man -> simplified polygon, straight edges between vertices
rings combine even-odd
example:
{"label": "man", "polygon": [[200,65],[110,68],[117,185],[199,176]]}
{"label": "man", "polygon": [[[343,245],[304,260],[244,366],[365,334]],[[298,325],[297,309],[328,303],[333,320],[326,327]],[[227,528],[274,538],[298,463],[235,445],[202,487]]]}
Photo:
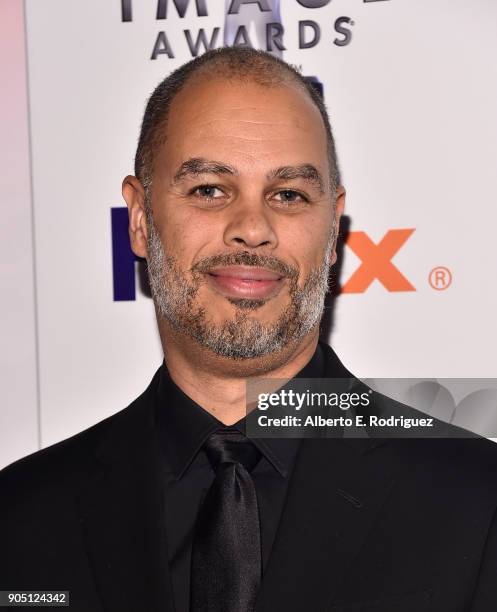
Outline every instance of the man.
{"label": "man", "polygon": [[131,245],[137,256],[146,257],[165,360],[146,391],[125,410],[65,441],[9,466],[1,475],[1,543],[0,588],[14,590],[69,590],[72,610],[161,611],[304,611],[488,611],[497,609],[497,532],[494,516],[497,505],[497,447],[483,439],[377,439],[373,437],[316,439],[250,438],[245,435],[246,381],[261,376],[277,379],[350,377],[330,347],[318,340],[329,269],[335,261],[337,229],[344,204],[331,128],[321,99],[292,67],[264,53],[246,49],[227,48],[207,53],[176,70],[153,93],[146,109],[136,156],[135,176],[125,177],[122,191],[128,206]]}

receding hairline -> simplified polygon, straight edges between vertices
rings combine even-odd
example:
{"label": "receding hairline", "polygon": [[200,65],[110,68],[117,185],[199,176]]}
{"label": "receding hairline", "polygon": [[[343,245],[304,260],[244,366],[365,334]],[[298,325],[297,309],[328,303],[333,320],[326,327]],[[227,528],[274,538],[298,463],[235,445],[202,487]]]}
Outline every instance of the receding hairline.
{"label": "receding hairline", "polygon": [[[181,108],[184,102],[195,95],[197,87],[202,88],[207,86],[216,87],[220,85],[227,84],[234,89],[238,87],[242,88],[254,86],[262,90],[281,89],[289,91],[297,95],[301,94],[306,101],[310,105],[311,113],[315,111],[318,114],[326,141],[326,127],[322,117],[305,87],[295,79],[281,79],[277,82],[273,81],[261,83],[257,78],[248,73],[241,75],[234,75],[224,74],[217,70],[211,70],[209,66],[194,73],[175,94],[162,120],[156,129],[157,135],[156,145],[161,146],[168,140],[168,126],[170,118],[177,113],[175,109]],[[154,152],[157,156],[158,149]]]}

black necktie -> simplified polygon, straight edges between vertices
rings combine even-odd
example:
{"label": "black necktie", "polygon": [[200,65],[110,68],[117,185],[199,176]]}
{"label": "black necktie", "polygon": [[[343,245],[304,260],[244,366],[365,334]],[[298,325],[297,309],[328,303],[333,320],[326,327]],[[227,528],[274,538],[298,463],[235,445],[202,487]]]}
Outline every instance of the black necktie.
{"label": "black necktie", "polygon": [[261,555],[260,530],[256,492],[250,473],[260,459],[260,453],[251,441],[238,431],[226,430],[214,433],[203,446],[217,476],[207,493],[198,514],[192,551],[191,592],[190,612],[253,612],[261,577]]}

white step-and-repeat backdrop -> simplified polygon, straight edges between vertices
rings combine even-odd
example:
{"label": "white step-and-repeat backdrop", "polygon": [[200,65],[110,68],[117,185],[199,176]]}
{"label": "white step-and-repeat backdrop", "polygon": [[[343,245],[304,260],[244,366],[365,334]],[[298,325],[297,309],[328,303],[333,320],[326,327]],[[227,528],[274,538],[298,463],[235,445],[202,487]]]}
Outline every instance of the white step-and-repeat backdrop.
{"label": "white step-and-repeat backdrop", "polygon": [[272,51],[321,84],[335,133],[347,199],[349,231],[341,271],[342,293],[335,298],[329,340],[348,367],[361,377],[497,377],[495,314],[497,310],[495,235],[497,224],[497,37],[497,4],[492,0],[196,0],[0,0],[2,95],[0,102],[3,219],[1,243],[2,289],[2,403],[0,407],[0,466],[81,430],[124,407],[145,388],[162,358],[151,299],[142,291],[137,264],[130,255],[126,225],[127,217],[120,191],[122,178],[131,171],[141,118],[148,95],[169,72],[210,45],[247,44]]}

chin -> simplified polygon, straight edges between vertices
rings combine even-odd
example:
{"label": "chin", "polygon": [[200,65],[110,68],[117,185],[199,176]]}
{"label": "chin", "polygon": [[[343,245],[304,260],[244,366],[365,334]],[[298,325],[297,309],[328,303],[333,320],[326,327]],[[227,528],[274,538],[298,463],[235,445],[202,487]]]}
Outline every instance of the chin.
{"label": "chin", "polygon": [[[220,325],[227,320],[232,320],[233,316],[250,317],[253,312],[254,318],[265,324],[274,324],[283,313],[285,308],[288,306],[287,301],[278,296],[267,298],[225,297],[221,295],[221,299],[211,299],[199,306],[205,309],[206,315]],[[223,316],[224,321],[216,319],[220,318],[219,315]]]}
{"label": "chin", "polygon": [[285,365],[288,361],[289,356],[292,352],[292,343],[288,343],[279,349],[266,354],[252,357],[240,358],[235,358],[223,356],[216,353],[212,353],[219,361],[220,367],[224,376],[229,375],[236,377],[245,378],[260,376],[264,376],[269,372]]}

